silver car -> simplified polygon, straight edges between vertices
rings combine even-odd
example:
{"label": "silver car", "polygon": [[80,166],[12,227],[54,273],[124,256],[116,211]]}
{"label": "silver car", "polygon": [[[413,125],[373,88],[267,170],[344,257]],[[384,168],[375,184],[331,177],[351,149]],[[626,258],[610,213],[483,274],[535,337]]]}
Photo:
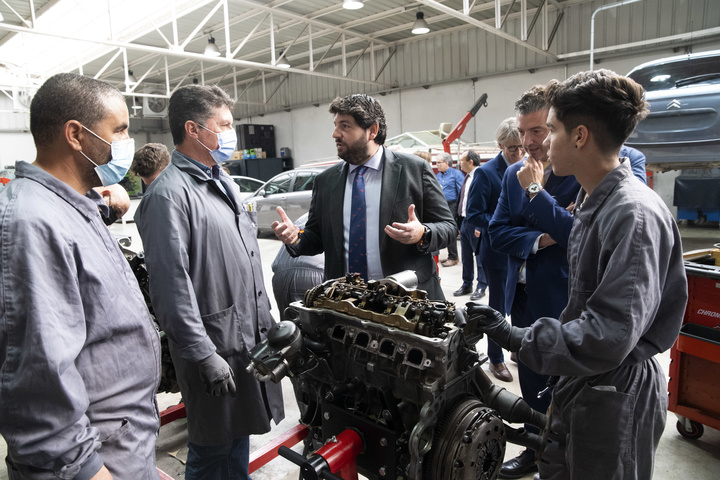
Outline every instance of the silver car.
{"label": "silver car", "polygon": [[238,186],[240,190],[241,194],[239,200],[241,201],[249,197],[261,187],[264,183],[263,181],[254,178],[243,176],[231,175],[231,177]]}
{"label": "silver car", "polygon": [[316,167],[303,167],[281,173],[269,180],[252,195],[243,200],[243,204],[257,213],[258,233],[267,233],[272,231],[271,224],[280,219],[275,208],[281,206],[293,222],[309,211],[315,177],[335,162],[329,164]]}

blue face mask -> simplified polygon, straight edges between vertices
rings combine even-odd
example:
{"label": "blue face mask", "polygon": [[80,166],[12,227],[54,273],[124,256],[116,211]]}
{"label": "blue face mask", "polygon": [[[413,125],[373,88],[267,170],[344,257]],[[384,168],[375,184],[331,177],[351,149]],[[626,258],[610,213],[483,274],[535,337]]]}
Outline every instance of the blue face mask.
{"label": "blue face mask", "polygon": [[218,149],[212,150],[198,140],[199,143],[209,151],[213,159],[219,164],[223,163],[231,158],[236,147],[237,141],[237,136],[234,128],[229,129],[218,133],[214,132],[203,125],[197,124],[202,128],[216,134],[218,143]]}
{"label": "blue face mask", "polygon": [[95,171],[104,186],[112,185],[118,183],[123,179],[130,167],[132,162],[135,150],[135,143],[133,137],[123,140],[108,142],[91,130],[83,125],[83,128],[102,141],[111,146],[111,159],[107,164],[99,165],[81,151],[79,152],[95,166]]}

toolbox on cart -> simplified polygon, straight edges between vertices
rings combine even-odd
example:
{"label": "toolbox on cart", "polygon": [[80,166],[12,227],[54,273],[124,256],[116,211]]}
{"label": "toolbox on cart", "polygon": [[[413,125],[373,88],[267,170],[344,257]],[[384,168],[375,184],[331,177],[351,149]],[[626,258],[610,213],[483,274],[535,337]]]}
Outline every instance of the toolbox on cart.
{"label": "toolbox on cart", "polygon": [[668,386],[669,394],[669,410],[678,416],[677,429],[684,437],[694,439],[702,437],[705,425],[720,430],[720,248],[713,249],[691,252],[685,255],[685,266],[688,282],[688,301],[680,334],[671,351],[670,378]]}

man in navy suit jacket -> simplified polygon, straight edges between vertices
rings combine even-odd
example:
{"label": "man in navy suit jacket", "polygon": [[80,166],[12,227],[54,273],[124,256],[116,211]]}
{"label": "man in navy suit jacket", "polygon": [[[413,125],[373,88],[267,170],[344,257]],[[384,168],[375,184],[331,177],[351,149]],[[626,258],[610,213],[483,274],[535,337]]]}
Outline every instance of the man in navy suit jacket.
{"label": "man in navy suit jacket", "polygon": [[[524,154],[517,129],[517,121],[515,116],[502,121],[496,132],[496,140],[501,151],[495,158],[476,169],[468,194],[467,209],[467,220],[475,229],[475,235],[481,237],[479,254],[486,276],[489,288],[489,305],[496,310],[505,313],[505,288],[508,265],[507,255],[492,250],[488,231],[489,223],[497,205],[501,190],[502,178],[508,166],[522,160]],[[503,381],[512,381],[513,377],[505,365],[502,348],[488,337],[488,354],[490,362],[490,370],[495,377]]]}
{"label": "man in navy suit jacket", "polygon": [[[530,326],[536,319],[548,316],[556,319],[568,303],[568,281],[567,240],[573,219],[567,209],[577,196],[580,186],[573,176],[555,176],[547,162],[547,151],[543,143],[549,131],[546,123],[549,109],[545,99],[543,86],[535,86],[525,93],[515,105],[522,144],[529,156],[525,161],[509,166],[504,176],[502,190],[495,212],[489,226],[489,233],[492,249],[508,255],[505,312],[511,311],[513,326]],[[550,404],[549,395],[537,395],[546,388],[548,377],[535,373],[518,360],[518,371],[523,397],[533,408],[544,413]],[[535,452],[527,448],[519,456],[504,463],[500,474],[500,478],[518,478],[537,468],[534,462]],[[536,179],[524,190],[519,178],[530,174]],[[538,432],[534,426],[525,425],[528,430]]]}
{"label": "man in navy suit jacket", "polygon": [[272,224],[276,237],[285,243],[290,256],[325,254],[324,279],[340,278],[349,271],[350,219],[351,194],[357,170],[361,167],[368,168],[362,175],[365,185],[364,194],[366,206],[366,257],[368,280],[374,280],[406,270],[414,270],[418,278],[418,288],[427,292],[430,299],[445,300],[431,252],[444,248],[457,238],[457,227],[439,184],[429,164],[418,157],[389,151],[382,146],[386,135],[385,115],[380,104],[369,95],[356,94],[334,99],[330,107],[330,113],[334,114],[335,128],[333,132],[338,154],[344,161],[327,169],[316,178],[307,222],[303,232],[288,219],[281,207],[277,207],[282,221]]}

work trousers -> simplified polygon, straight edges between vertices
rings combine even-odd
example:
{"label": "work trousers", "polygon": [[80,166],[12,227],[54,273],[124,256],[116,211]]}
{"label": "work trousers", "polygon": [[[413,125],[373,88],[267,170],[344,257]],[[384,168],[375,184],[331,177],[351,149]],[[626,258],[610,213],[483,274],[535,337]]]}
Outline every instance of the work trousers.
{"label": "work trousers", "polygon": [[249,436],[245,436],[235,440],[232,444],[216,446],[200,446],[188,441],[188,453],[185,474],[185,480],[251,480],[248,472],[249,464]]}

